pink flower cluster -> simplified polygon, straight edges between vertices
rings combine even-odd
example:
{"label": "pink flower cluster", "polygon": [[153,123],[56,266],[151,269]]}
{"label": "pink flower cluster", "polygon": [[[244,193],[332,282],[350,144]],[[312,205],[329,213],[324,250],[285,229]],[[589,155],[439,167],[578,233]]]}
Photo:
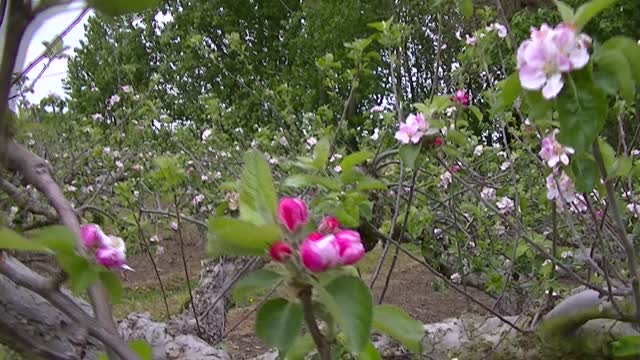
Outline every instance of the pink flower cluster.
{"label": "pink flower cluster", "polygon": [[[335,217],[325,217],[319,225],[317,231],[309,233],[302,242],[299,249],[301,262],[305,268],[312,272],[322,272],[339,266],[350,265],[354,264],[364,256],[365,250],[358,232],[351,230],[341,229],[339,222]],[[282,198],[279,204],[277,213],[280,223],[291,233],[297,233],[308,221],[308,211],[304,201],[296,198]],[[287,262],[293,255],[293,247],[285,241],[279,241],[271,246],[269,252],[273,260],[279,262]]]}
{"label": "pink flower cluster", "polygon": [[401,123],[399,129],[395,134],[395,138],[403,144],[411,144],[409,143],[417,144],[423,136],[427,134],[429,128],[428,124],[425,119],[424,114],[420,113],[415,114],[410,114],[405,120],[405,122]]}
{"label": "pink flower cluster", "polygon": [[520,82],[523,88],[530,90],[541,90],[545,99],[555,98],[560,92],[564,85],[562,74],[583,68],[589,61],[589,54],[587,48],[592,41],[586,34],[578,34],[573,26],[566,24],[561,24],[553,28],[544,23],[539,29],[531,28],[531,37],[520,45],[517,55]]}
{"label": "pink flower cluster", "polygon": [[463,90],[457,90],[453,96],[451,98],[452,101],[465,107],[470,105],[470,97],[468,93]]}
{"label": "pink flower cluster", "polygon": [[107,268],[112,269],[118,268],[126,270],[134,270],[126,264],[126,249],[125,244],[122,238],[112,235],[106,235],[97,224],[86,224],[81,226],[81,235],[84,247],[95,252],[95,259],[97,263]]}
{"label": "pink flower cluster", "polygon": [[556,140],[556,135],[560,132],[556,128],[552,133],[544,138],[541,143],[541,149],[539,155],[545,162],[550,168],[555,168],[560,162],[565,165],[569,165],[569,155],[571,155],[575,152],[573,148],[564,146]]}

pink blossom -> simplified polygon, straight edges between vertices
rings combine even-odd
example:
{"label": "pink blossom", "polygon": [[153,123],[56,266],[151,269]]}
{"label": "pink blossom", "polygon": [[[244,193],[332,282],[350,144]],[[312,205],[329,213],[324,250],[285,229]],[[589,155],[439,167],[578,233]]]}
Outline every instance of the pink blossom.
{"label": "pink blossom", "polygon": [[597,210],[595,214],[598,219],[602,219],[604,216],[604,211],[602,210]]}
{"label": "pink blossom", "polygon": [[444,144],[444,140],[440,137],[436,137],[433,141],[433,143],[435,147],[439,147],[443,145]]}
{"label": "pink blossom", "polygon": [[495,200],[496,196],[496,189],[489,187],[483,187],[480,194],[483,199],[488,201],[492,201]]}
{"label": "pink blossom", "polygon": [[523,88],[530,90],[541,90],[545,99],[555,98],[565,85],[561,74],[585,67],[589,60],[589,56],[586,46],[586,36],[577,34],[574,28],[564,23],[552,29],[545,24],[539,30],[534,28],[531,31],[531,37],[520,45],[517,55],[520,81]]}
{"label": "pink blossom", "polygon": [[405,122],[401,123],[399,129],[396,133],[395,138],[404,144],[414,143],[415,144],[419,142],[422,136],[426,134],[428,130],[428,125],[422,113],[418,113],[416,114],[411,114],[406,118]]}
{"label": "pink blossom", "polygon": [[467,34],[466,37],[466,41],[465,41],[467,45],[471,46],[475,46],[477,44],[478,40],[476,36],[472,35],[471,36]]}
{"label": "pink blossom", "polygon": [[383,107],[379,105],[376,105],[374,106],[369,110],[374,113],[378,113],[384,111],[384,109]]}
{"label": "pink blossom", "polygon": [[635,203],[631,203],[626,206],[626,207],[629,212],[636,218],[640,218],[640,204]]}
{"label": "pink blossom", "polygon": [[452,181],[452,173],[448,171],[446,172],[440,176],[440,186],[441,186],[446,189]]}
{"label": "pink blossom", "polygon": [[470,102],[470,98],[468,93],[463,90],[457,90],[455,94],[451,98],[453,102],[457,103],[464,106],[469,106]]}
{"label": "pink blossom", "polygon": [[576,198],[575,190],[573,182],[570,177],[563,172],[558,176],[554,175],[553,173],[548,176],[546,180],[547,194],[547,199],[552,200],[556,200],[560,204],[565,203],[569,203],[573,202]]}
{"label": "pink blossom", "polygon": [[365,250],[359,234],[355,231],[351,230],[343,230],[335,234],[331,234],[324,236],[319,233],[311,233],[303,242],[300,249],[300,253],[303,265],[309,270],[313,272],[322,272],[338,266],[351,265],[357,262],[364,256]]}
{"label": "pink blossom", "polygon": [[549,135],[544,138],[541,143],[541,149],[539,153],[540,157],[546,162],[549,167],[554,168],[560,161],[565,165],[569,165],[569,156],[575,152],[573,148],[564,146],[557,141],[555,137],[560,130],[556,129]]}
{"label": "pink blossom", "polygon": [[172,222],[170,225],[170,227],[173,231],[177,231],[178,229],[178,224],[176,222]]}
{"label": "pink blossom", "polygon": [[293,250],[291,246],[287,243],[283,241],[278,241],[271,246],[269,251],[270,255],[274,261],[279,262],[284,262],[288,260],[292,256]]}
{"label": "pink blossom", "polygon": [[460,165],[456,164],[454,164],[451,168],[451,172],[454,173],[456,173],[460,171],[461,169]]}
{"label": "pink blossom", "polygon": [[201,139],[203,142],[207,140],[212,134],[212,130],[210,129],[206,129],[202,132],[201,137]]}
{"label": "pink blossom", "polygon": [[120,268],[126,264],[124,254],[116,249],[112,248],[99,248],[96,253],[95,256],[97,263],[107,268],[111,269],[116,268]]}
{"label": "pink blossom", "polygon": [[106,236],[98,225],[94,224],[85,224],[81,226],[81,236],[83,244],[88,249],[96,247],[102,245],[102,238]]}
{"label": "pink blossom", "polygon": [[308,213],[306,205],[303,200],[296,198],[290,198],[286,197],[281,199],[278,208],[278,217],[281,223],[291,232],[295,232],[303,225],[307,223],[308,219]]}
{"label": "pink blossom", "polygon": [[511,212],[515,209],[515,203],[510,198],[506,197],[502,197],[496,204],[500,213],[503,214],[507,214]]}
{"label": "pink blossom", "polygon": [[108,100],[110,106],[114,106],[116,104],[120,101],[120,96],[118,95],[112,95]]}
{"label": "pink blossom", "polygon": [[336,218],[332,216],[326,216],[321,222],[318,228],[318,232],[322,233],[323,234],[331,234],[336,232],[340,230],[340,224],[337,218]]}

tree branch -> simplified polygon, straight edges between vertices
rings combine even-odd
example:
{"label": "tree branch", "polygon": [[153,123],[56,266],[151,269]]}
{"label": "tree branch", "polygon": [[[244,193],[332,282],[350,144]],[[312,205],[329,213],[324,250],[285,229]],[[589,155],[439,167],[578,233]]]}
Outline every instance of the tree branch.
{"label": "tree branch", "polygon": [[[32,153],[28,149],[12,140],[7,143],[7,158],[9,167],[19,172],[24,176],[26,180],[42,193],[47,198],[58,214],[62,223],[70,229],[76,235],[76,241],[79,251],[83,252],[81,241],[80,224],[74,210],[64,196],[63,192],[54,180],[52,176],[48,165],[43,159]],[[89,295],[96,317],[101,324],[113,334],[116,334],[116,326],[111,313],[111,307],[107,300],[106,292],[104,287],[98,283],[93,285],[89,289]]]}

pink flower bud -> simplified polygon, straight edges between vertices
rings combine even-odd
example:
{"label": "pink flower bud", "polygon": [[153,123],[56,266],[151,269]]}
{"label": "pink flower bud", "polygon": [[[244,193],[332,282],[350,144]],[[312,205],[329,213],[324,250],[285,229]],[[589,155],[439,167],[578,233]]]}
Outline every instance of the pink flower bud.
{"label": "pink flower bud", "polygon": [[125,257],[124,253],[114,248],[99,248],[96,253],[95,256],[97,263],[107,268],[111,269],[115,268],[119,268],[126,264],[125,261]]}
{"label": "pink flower bud", "polygon": [[334,235],[338,246],[340,255],[340,265],[352,265],[359,261],[365,255],[365,250],[358,232],[351,230],[343,230]]}
{"label": "pink flower bud", "polygon": [[328,235],[318,239],[316,233],[311,233],[315,235],[306,238],[302,243],[300,249],[301,260],[304,266],[312,272],[322,272],[339,265],[340,256],[338,247],[334,235]]}
{"label": "pink flower bud", "polygon": [[364,256],[365,250],[359,234],[355,231],[351,230],[343,230],[334,234],[330,234],[320,238],[321,233],[311,233],[303,242],[300,249],[301,259],[304,266],[309,270],[313,272],[322,272],[338,266],[354,264]]}
{"label": "pink flower bud", "polygon": [[282,224],[291,232],[295,232],[303,225],[307,223],[308,215],[306,204],[303,200],[296,198],[281,198],[278,209],[278,217]]}
{"label": "pink flower bud", "polygon": [[461,167],[459,165],[455,164],[451,167],[451,172],[454,173],[456,173],[461,170]]}
{"label": "pink flower bud", "polygon": [[469,94],[467,93],[463,90],[456,91],[456,92],[452,98],[452,101],[464,106],[469,106],[470,102]]}
{"label": "pink flower bud", "polygon": [[440,137],[436,137],[433,141],[433,142],[434,147],[439,147],[443,145],[444,144],[444,140]]}
{"label": "pink flower bud", "polygon": [[86,248],[93,248],[101,245],[102,241],[102,236],[104,236],[99,226],[95,224],[85,224],[81,226],[81,236],[83,244]]}
{"label": "pink flower bud", "polygon": [[318,232],[319,232],[323,234],[327,234],[334,233],[340,229],[340,224],[337,218],[336,218],[332,216],[328,216],[323,219],[318,228]]}
{"label": "pink flower bud", "polygon": [[287,243],[283,241],[278,241],[271,246],[269,252],[273,260],[277,262],[286,262],[291,256],[293,252],[292,247]]}
{"label": "pink flower bud", "polygon": [[604,211],[602,210],[597,210],[596,212],[596,216],[598,219],[602,219],[604,216]]}

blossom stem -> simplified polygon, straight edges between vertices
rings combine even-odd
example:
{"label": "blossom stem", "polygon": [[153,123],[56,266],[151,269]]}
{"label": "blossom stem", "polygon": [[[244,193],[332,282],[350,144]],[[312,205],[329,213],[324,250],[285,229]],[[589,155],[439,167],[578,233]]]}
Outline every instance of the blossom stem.
{"label": "blossom stem", "polygon": [[318,351],[321,360],[331,360],[331,355],[330,346],[326,343],[324,338],[318,327],[317,322],[313,313],[313,309],[311,297],[312,293],[312,288],[308,286],[300,291],[298,295],[303,307],[304,318]]}
{"label": "blossom stem", "polygon": [[607,197],[616,226],[616,231],[618,239],[623,246],[626,252],[627,264],[629,268],[636,312],[636,319],[640,321],[640,283],[638,279],[638,267],[635,249],[633,244],[626,233],[626,228],[618,206],[615,190],[611,182],[607,180],[607,172],[598,141],[596,139],[592,146],[592,151],[607,192]]}

